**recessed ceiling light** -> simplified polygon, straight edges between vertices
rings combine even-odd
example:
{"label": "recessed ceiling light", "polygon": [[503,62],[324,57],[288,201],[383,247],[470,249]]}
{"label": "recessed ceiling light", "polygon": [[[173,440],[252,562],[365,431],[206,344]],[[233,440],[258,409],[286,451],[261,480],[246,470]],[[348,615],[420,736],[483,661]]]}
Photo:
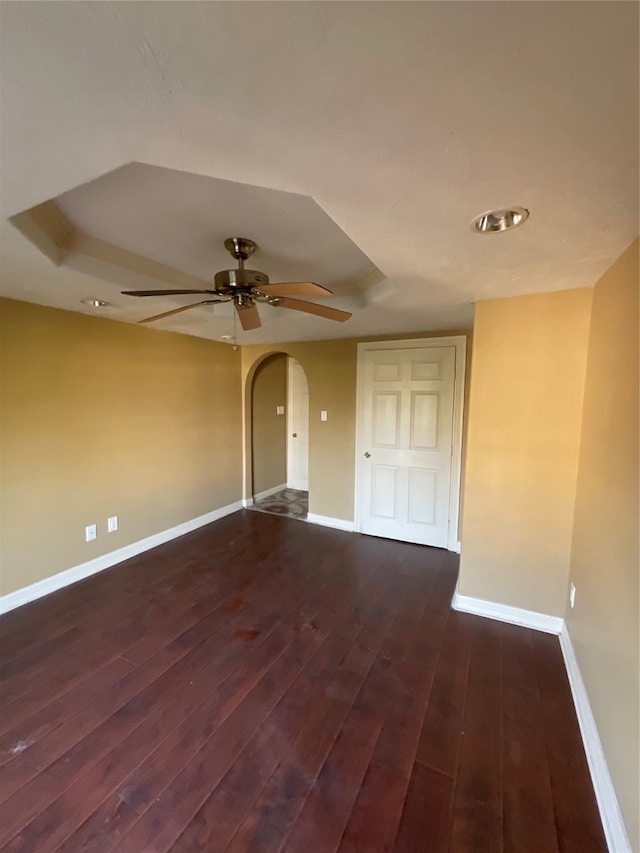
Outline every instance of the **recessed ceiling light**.
{"label": "recessed ceiling light", "polygon": [[95,308],[101,308],[110,306],[112,304],[107,301],[102,300],[94,298],[85,298],[80,300],[81,303]]}
{"label": "recessed ceiling light", "polygon": [[498,233],[512,229],[524,223],[529,218],[529,211],[521,207],[513,207],[515,208],[500,209],[487,212],[479,216],[474,219],[471,226],[473,230],[479,233]]}

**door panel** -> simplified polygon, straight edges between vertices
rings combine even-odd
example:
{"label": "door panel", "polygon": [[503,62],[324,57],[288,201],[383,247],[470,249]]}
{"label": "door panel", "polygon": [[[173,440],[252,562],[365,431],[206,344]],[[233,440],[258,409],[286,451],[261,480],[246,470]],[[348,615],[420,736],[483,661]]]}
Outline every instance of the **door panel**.
{"label": "door panel", "polygon": [[400,407],[401,401],[399,392],[374,393],[373,401],[374,409],[374,414],[373,418],[374,428],[373,442],[374,446],[392,448],[398,447],[400,423]]}
{"label": "door panel", "polygon": [[438,403],[438,393],[426,393],[419,391],[411,391],[411,426],[410,447],[414,450],[432,450],[437,449],[437,425]]}
{"label": "door panel", "polygon": [[358,459],[358,529],[365,533],[443,547],[448,543],[455,372],[455,346],[419,347],[365,351],[359,414],[359,446],[362,450]]}
{"label": "door panel", "polygon": [[409,522],[413,524],[424,524],[433,525],[436,520],[436,490],[437,472],[432,470],[417,468],[410,468],[409,473]]}
{"label": "door panel", "polygon": [[396,380],[400,379],[400,367],[398,364],[390,363],[380,363],[373,366],[373,379],[375,382],[382,381]]}
{"label": "door panel", "polygon": [[415,381],[424,380],[437,380],[441,378],[440,371],[440,361],[412,360],[411,379]]}
{"label": "door panel", "polygon": [[371,517],[381,519],[394,519],[397,512],[396,504],[398,469],[390,466],[373,465],[372,470],[371,509]]}

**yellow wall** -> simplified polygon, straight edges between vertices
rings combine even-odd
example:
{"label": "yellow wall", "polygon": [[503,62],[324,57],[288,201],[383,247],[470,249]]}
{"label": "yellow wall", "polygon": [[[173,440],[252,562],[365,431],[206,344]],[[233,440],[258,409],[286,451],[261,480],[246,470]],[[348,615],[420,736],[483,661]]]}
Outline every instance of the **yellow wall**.
{"label": "yellow wall", "polygon": [[[246,393],[257,365],[265,354],[277,350],[299,359],[310,386],[310,473],[312,513],[353,520],[357,340],[317,342],[243,347],[240,354],[224,344],[10,300],[0,300],[2,396],[0,466],[1,560],[0,591],[5,594],[233,502],[251,493],[251,446],[247,449],[249,480],[242,478],[242,408],[248,409]],[[94,543],[84,542],[84,526],[96,522],[99,536]],[[120,531],[106,534],[106,518],[118,514]],[[466,332],[403,335],[414,338]],[[320,422],[320,409],[328,409],[329,421]],[[282,456],[282,481],[286,482],[286,465]],[[279,417],[284,435],[287,418]]]}
{"label": "yellow wall", "polygon": [[469,596],[557,616],[564,616],[571,541],[588,333],[592,292],[591,288],[481,302],[476,307],[467,442],[465,491],[459,593]]}
{"label": "yellow wall", "polygon": [[[242,347],[242,370],[245,387],[245,404],[247,404],[252,374],[260,360],[268,353],[283,352],[296,359],[305,371],[309,388],[309,509],[311,513],[349,521],[354,519],[355,451],[357,363],[357,345],[360,339],[289,343],[274,345],[251,345]],[[459,335],[470,336],[469,330],[392,336],[397,339]],[[250,494],[251,446],[249,441],[245,447],[246,461],[246,492]],[[328,420],[324,423],[320,419],[321,410],[328,411]],[[384,339],[373,337],[365,340]]]}
{"label": "yellow wall", "polygon": [[628,830],[633,850],[640,850],[640,831],[638,815],[640,762],[638,737],[640,729],[639,588],[639,438],[638,249],[637,240],[595,286],[589,342],[571,560],[570,577],[576,586],[576,607],[567,611],[567,623]]}
{"label": "yellow wall", "polygon": [[261,363],[255,372],[252,389],[252,443],[253,465],[253,495],[287,483],[286,434],[286,415],[277,415],[277,406],[286,407],[287,357],[281,354],[272,356]]}
{"label": "yellow wall", "polygon": [[[241,498],[241,400],[240,355],[228,346],[199,339],[9,300],[0,300],[2,401],[1,422],[1,592],[6,593],[233,502]],[[84,527],[94,522],[98,525],[98,540],[85,543]],[[118,514],[120,531],[106,534],[106,518]]]}

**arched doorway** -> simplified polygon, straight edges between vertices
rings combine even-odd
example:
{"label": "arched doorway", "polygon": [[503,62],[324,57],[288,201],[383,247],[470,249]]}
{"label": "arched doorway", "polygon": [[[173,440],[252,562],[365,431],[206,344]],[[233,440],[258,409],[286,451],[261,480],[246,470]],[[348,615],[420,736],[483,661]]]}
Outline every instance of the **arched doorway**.
{"label": "arched doorway", "polygon": [[308,509],[308,423],[308,387],[305,373],[299,362],[283,352],[273,352],[265,355],[252,366],[247,375],[245,394],[245,506],[272,513],[306,520]]}

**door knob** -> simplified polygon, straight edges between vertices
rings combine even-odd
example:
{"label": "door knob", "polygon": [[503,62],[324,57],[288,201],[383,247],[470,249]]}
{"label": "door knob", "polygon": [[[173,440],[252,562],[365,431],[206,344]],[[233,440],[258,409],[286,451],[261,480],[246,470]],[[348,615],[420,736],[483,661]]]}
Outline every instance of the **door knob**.
{"label": "door knob", "polygon": [[370,458],[371,455],[368,451],[364,453],[365,458]]}

